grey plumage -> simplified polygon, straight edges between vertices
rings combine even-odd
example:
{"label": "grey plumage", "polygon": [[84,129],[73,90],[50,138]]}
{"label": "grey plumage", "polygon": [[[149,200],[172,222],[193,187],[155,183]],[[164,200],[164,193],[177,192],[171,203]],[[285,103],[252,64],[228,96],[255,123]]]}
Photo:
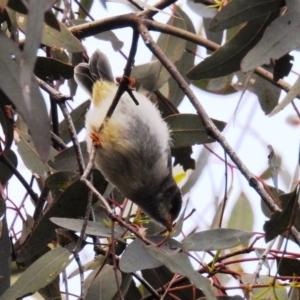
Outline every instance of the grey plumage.
{"label": "grey plumage", "polygon": [[[138,107],[127,93],[123,94],[113,114],[109,120],[104,120],[105,116],[118,87],[113,82],[113,77],[110,65],[106,56],[98,50],[92,55],[89,64],[81,64],[75,67],[75,78],[93,98],[94,107],[88,113],[86,119],[87,130],[89,134],[87,137],[88,151],[92,145],[90,134],[97,135],[101,144],[97,149],[95,163],[106,179],[116,186],[124,195],[138,205],[152,218],[171,230],[172,223],[177,217],[181,208],[181,193],[174,180],[172,174],[170,147],[170,134],[167,124],[163,121],[157,108],[150,100],[137,92],[133,92],[139,103]],[[105,126],[100,133],[96,133],[103,121]]]}

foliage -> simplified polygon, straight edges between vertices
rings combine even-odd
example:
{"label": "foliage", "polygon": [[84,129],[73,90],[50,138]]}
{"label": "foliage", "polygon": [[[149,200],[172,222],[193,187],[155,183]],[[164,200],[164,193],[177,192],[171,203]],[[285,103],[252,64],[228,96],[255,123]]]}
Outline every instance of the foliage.
{"label": "foliage", "polygon": [[[288,75],[292,66],[290,52],[300,44],[299,24],[300,4],[298,0],[277,0],[187,1],[187,5],[204,19],[203,26],[207,39],[196,31],[186,8],[175,5],[176,0],[164,0],[151,6],[140,0],[129,1],[132,12],[109,17],[92,10],[97,0],[65,1],[30,1],[1,0],[0,5],[0,122],[2,130],[0,136],[0,300],[18,299],[37,292],[45,299],[64,299],[63,293],[68,293],[67,299],[219,299],[262,299],[299,299],[299,251],[293,252],[273,247],[275,239],[300,245],[299,192],[297,175],[292,179],[293,185],[286,193],[278,188],[279,159],[270,145],[269,167],[259,178],[250,172],[220,132],[226,129],[226,122],[210,118],[192,91],[197,88],[221,98],[241,90],[254,93],[264,114],[273,116],[299,97],[299,78],[292,88],[282,78]],[[218,204],[210,199],[211,207],[215,203],[214,217],[205,229],[194,223],[190,229],[186,226],[194,214],[187,203],[170,234],[153,222],[109,184],[97,169],[92,169],[93,158],[89,158],[85,142],[78,140],[78,135],[84,128],[85,115],[90,106],[90,100],[78,104],[72,112],[66,104],[78,92],[73,76],[74,67],[80,62],[88,60],[84,39],[90,37],[111,43],[112,49],[126,57],[123,51],[124,45],[131,45],[128,61],[124,60],[125,74],[134,77],[136,89],[146,91],[149,98],[156,102],[173,134],[172,155],[175,163],[185,171],[195,168],[194,172],[181,183],[183,195],[191,191],[208,164],[208,157],[203,151],[194,162],[192,145],[207,147],[226,168],[224,194]],[[258,208],[254,211],[244,190],[240,192],[226,227],[224,219],[237,168],[261,199],[261,210],[268,219],[261,228],[264,233],[252,232]],[[151,61],[134,66],[139,36],[152,53]],[[13,174],[26,191],[26,195],[20,203],[9,195]],[[185,98],[190,101],[197,112],[182,114],[178,108]],[[194,63],[197,52],[197,45],[211,52],[199,63]],[[113,30],[133,29],[132,38],[120,39]],[[224,160],[209,145],[219,143],[225,151]],[[72,276],[80,283],[80,295],[76,295],[70,284]],[[66,270],[73,260],[79,268],[67,277]],[[16,265],[20,274],[15,284],[9,285]],[[254,260],[257,267],[249,274],[243,269]],[[153,17],[166,14],[168,22],[153,21]],[[284,100],[278,104],[281,89],[289,92]],[[90,260],[83,266],[81,255],[85,250]],[[151,36],[154,31],[160,32],[156,43]],[[59,92],[68,84],[70,95]],[[260,274],[263,266],[268,269],[268,275]],[[8,218],[10,209],[15,212],[14,218]],[[263,238],[264,248],[256,246]],[[273,187],[265,182],[272,177]],[[101,5],[106,9],[107,2],[102,0]],[[16,224],[22,221],[22,231]],[[235,282],[233,287],[228,283],[230,279]],[[275,259],[276,267],[269,266]],[[298,119],[300,115],[293,102]],[[227,178],[229,169],[232,182]],[[60,276],[64,277],[64,283],[60,283]],[[59,108],[64,116],[61,121]],[[26,179],[28,172],[32,179]]]}

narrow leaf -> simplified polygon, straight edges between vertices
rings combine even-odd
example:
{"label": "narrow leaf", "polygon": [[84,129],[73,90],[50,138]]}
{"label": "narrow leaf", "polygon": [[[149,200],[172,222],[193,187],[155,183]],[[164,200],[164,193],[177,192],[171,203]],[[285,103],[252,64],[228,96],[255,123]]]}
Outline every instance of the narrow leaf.
{"label": "narrow leaf", "polygon": [[[72,35],[66,26],[62,23],[58,21],[60,27],[60,31],[57,30],[47,25],[43,25],[43,33],[41,43],[48,46],[53,47],[64,48],[70,52],[72,53],[75,52],[81,52],[85,50],[79,40]],[[24,32],[26,28],[27,16],[23,15],[19,15],[18,19],[18,23],[21,28]]]}
{"label": "narrow leaf", "polygon": [[292,193],[286,194],[280,196],[281,201],[284,199],[283,203],[284,207],[282,211],[277,211],[273,213],[269,221],[266,221],[263,228],[266,233],[265,239],[267,243],[287,230],[292,226],[294,222],[293,218],[295,217],[295,213],[298,207],[298,194],[296,188]]}
{"label": "narrow leaf", "polygon": [[208,280],[204,277],[195,271],[192,266],[187,255],[183,252],[177,253],[169,253],[165,252],[160,248],[155,247],[157,246],[146,246],[146,250],[151,256],[159,261],[164,265],[171,271],[174,273],[178,273],[183,276],[187,277],[190,281],[197,288],[202,290],[206,296],[206,300],[214,300],[218,299],[215,296],[211,286]]}
{"label": "narrow leaf", "polygon": [[277,161],[277,157],[272,146],[270,145],[268,145],[269,152],[268,159],[268,164],[271,171],[271,175],[273,183],[276,189],[278,189],[278,171],[279,165]]}
{"label": "narrow leaf", "polygon": [[36,59],[36,54],[39,47],[42,35],[42,25],[44,21],[44,16],[45,6],[47,1],[41,0],[37,2],[33,1],[29,1],[28,6],[28,15],[26,27],[26,31],[31,34],[26,34],[25,44],[23,50],[21,63],[20,74],[20,81],[24,99],[26,107],[30,111],[32,106],[30,99],[32,98],[31,93],[31,88],[33,77],[33,71]]}
{"label": "narrow leaf", "polygon": [[69,262],[70,252],[64,248],[59,247],[48,252],[33,263],[18,279],[0,298],[2,300],[10,300],[20,298],[23,296],[33,293],[47,285],[53,280],[65,269]]}
{"label": "narrow leaf", "polygon": [[289,105],[297,96],[300,91],[300,76],[299,76],[294,84],[288,92],[282,101],[273,109],[269,115],[270,117],[275,115]]}
{"label": "narrow leaf", "polygon": [[[104,224],[90,221],[88,221],[85,233],[88,235],[91,235],[103,237],[111,237],[112,235],[112,229]],[[76,232],[80,232],[82,229],[84,221],[79,219],[66,218],[62,218],[52,217],[50,221],[59,226]],[[117,238],[118,236],[117,232],[115,232],[114,237]]]}
{"label": "narrow leaf", "polygon": [[37,57],[37,58],[34,70],[36,76],[37,76],[44,80],[48,80],[48,78],[52,78],[54,80],[58,80],[62,78],[67,79],[73,78],[73,72],[74,68],[71,64],[65,63],[62,62],[56,59],[48,57]]}
{"label": "narrow leaf", "polygon": [[[18,254],[17,260],[20,262],[24,262],[29,260],[44,249],[47,244],[56,237],[55,230],[58,227],[49,220],[53,217],[70,218],[81,218],[84,216],[86,208],[89,190],[86,185],[79,180],[77,180],[65,190],[45,213],[33,230],[31,234],[24,244],[22,249]],[[95,170],[93,172],[93,183],[96,189],[101,193],[105,191],[107,184],[99,171]]]}
{"label": "narrow leaf", "polygon": [[241,194],[238,198],[230,214],[230,218],[227,226],[228,228],[245,230],[246,231],[252,231],[254,223],[254,215],[252,207],[249,200],[246,196],[245,194],[241,193]]}
{"label": "narrow leaf", "polygon": [[[118,287],[122,284],[122,279],[121,272],[117,269],[110,265],[105,265],[101,271],[97,270],[93,271],[87,279],[85,283],[90,280],[92,282],[87,289],[84,299],[87,300],[104,299],[108,300],[112,299],[114,295],[118,292]],[[96,276],[97,272],[99,274]],[[115,281],[118,280],[118,282]]]}
{"label": "narrow leaf", "polygon": [[255,46],[262,37],[266,27],[271,23],[278,14],[277,10],[276,12],[250,21],[237,32],[229,41],[210,56],[196,66],[187,73],[188,79],[197,80],[204,78],[215,78],[227,75],[240,70],[240,63],[249,50]]}
{"label": "narrow leaf", "polygon": [[212,20],[209,27],[213,31],[219,31],[236,26],[243,23],[256,18],[260,17],[280,8],[280,1],[276,0],[253,0],[249,1],[241,0],[236,0],[230,2],[221,9],[215,16]]}
{"label": "narrow leaf", "polygon": [[298,29],[300,25],[300,13],[291,11],[284,15],[278,18],[267,28],[265,32],[262,40],[251,50],[248,53],[242,61],[241,66],[243,72],[248,72],[246,71],[252,70],[261,65],[265,64],[269,64],[271,59],[278,59],[284,55],[297,47],[300,43],[300,35]]}
{"label": "narrow leaf", "polygon": [[[172,133],[172,148],[179,148],[189,146],[196,144],[200,144],[209,143],[216,141],[209,135],[208,135],[201,118],[197,115],[193,114],[176,114],[168,117],[165,120],[168,124]],[[227,123],[220,121],[216,120],[212,120],[221,132],[225,127]]]}
{"label": "narrow leaf", "polygon": [[[151,269],[156,268],[164,264],[151,255],[148,254],[145,243],[138,239],[134,240],[125,250],[120,260],[119,266],[121,271],[128,273],[134,272],[146,269]],[[173,239],[168,239],[161,247],[164,251],[169,252],[177,252],[181,247],[180,243]],[[163,236],[147,236],[148,239],[156,245],[166,238]]]}
{"label": "narrow leaf", "polygon": [[21,114],[28,127],[35,146],[39,155],[43,161],[46,161],[48,157],[50,148],[50,121],[47,112],[46,105],[36,82],[34,81],[31,82],[30,101],[30,106],[26,105],[23,96],[22,87],[20,81],[20,72],[21,52],[15,43],[0,31],[0,43],[6,47],[0,47],[0,87],[9,99],[12,101],[16,108],[17,112]]}
{"label": "narrow leaf", "polygon": [[218,228],[220,229],[215,229],[198,232],[188,237],[183,240],[183,247],[189,251],[206,251],[215,250],[228,249],[244,243],[254,236],[253,233],[235,229],[230,229]]}

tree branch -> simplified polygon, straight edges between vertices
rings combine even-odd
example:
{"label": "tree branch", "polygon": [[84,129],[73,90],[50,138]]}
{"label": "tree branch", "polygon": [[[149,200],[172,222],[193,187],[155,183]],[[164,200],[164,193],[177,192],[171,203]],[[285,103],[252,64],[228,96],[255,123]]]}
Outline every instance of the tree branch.
{"label": "tree branch", "polygon": [[[259,183],[255,176],[250,172],[223,136],[214,124],[196,97],[192,90],[174,65],[157,45],[153,40],[146,26],[141,21],[137,28],[138,29],[146,45],[150,50],[160,61],[163,65],[168,71],[188,98],[201,118],[205,127],[207,131],[213,138],[217,140],[247,180],[252,188],[253,187],[272,211],[280,211],[279,207],[276,204],[267,192],[263,188]],[[297,230],[294,229],[292,233],[294,237],[298,244],[300,244],[300,235]]]}

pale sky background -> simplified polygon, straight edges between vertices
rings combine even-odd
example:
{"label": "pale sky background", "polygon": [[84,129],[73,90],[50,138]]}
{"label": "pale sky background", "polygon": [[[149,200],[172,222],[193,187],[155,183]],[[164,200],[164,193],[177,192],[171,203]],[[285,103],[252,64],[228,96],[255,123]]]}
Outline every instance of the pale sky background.
{"label": "pale sky background", "polygon": [[[293,176],[298,162],[299,140],[299,127],[293,127],[287,123],[287,118],[296,115],[291,105],[282,112],[271,118],[264,115],[254,94],[246,92],[238,111],[235,121],[233,123],[233,115],[241,93],[225,96],[220,96],[204,92],[194,88],[195,93],[209,115],[213,118],[227,122],[227,126],[223,133],[230,145],[237,151],[239,156],[250,171],[258,176],[268,167],[268,150],[267,145],[272,145],[276,154],[284,157],[280,174]],[[185,223],[184,231],[186,235],[191,229],[193,225],[197,224],[200,230],[209,229],[214,213],[213,204],[215,200],[221,201],[224,194],[224,163],[212,154],[208,163],[203,171],[202,175],[188,196],[190,200],[187,212],[190,212],[191,208],[196,208],[197,212]],[[225,213],[225,222],[230,216],[231,209],[242,190],[250,200],[255,214],[255,219],[253,231],[263,232],[262,227],[266,218],[260,211],[260,199],[256,192],[250,187],[239,171],[235,169],[233,189],[230,195]],[[125,64],[125,59],[111,48],[110,43],[97,40],[93,38],[89,38],[82,42],[86,47],[90,56],[98,48],[109,56],[112,63],[113,72],[115,76],[121,75]],[[22,199],[25,191],[14,176],[9,183],[9,197],[14,200]],[[132,30],[128,28],[114,31],[125,44],[122,51],[128,55]],[[136,64],[147,63],[152,55],[140,39]],[[119,3],[107,3],[108,15],[116,15],[120,12],[125,13],[130,11],[127,6]],[[96,0],[90,15],[97,19],[107,13]],[[178,2],[193,20],[196,30],[199,30],[200,17],[180,2]],[[82,91],[78,91],[71,106],[74,108],[88,98]],[[186,99],[179,108],[180,112],[196,113],[194,109]],[[218,154],[223,157],[225,151],[217,144],[208,144]],[[93,260],[93,253],[85,252],[81,254],[82,261]],[[73,279],[72,293],[79,293],[75,288],[79,287],[79,278]],[[293,71],[299,64],[299,53],[292,52],[295,61]],[[279,177],[279,187],[285,191],[290,190]],[[292,84],[298,76],[292,73],[286,80]],[[193,155],[195,159],[203,146],[195,146]],[[166,22],[168,16],[161,14],[154,19]],[[8,209],[8,219],[10,224],[13,215]],[[73,264],[68,269],[68,273],[76,268],[77,264]],[[203,55],[204,51],[198,46],[198,54]],[[257,245],[264,247],[265,243],[262,239]],[[65,86],[61,91],[68,94],[69,90]],[[80,135],[80,139],[84,140],[84,131]],[[231,174],[229,169],[229,185],[231,181]],[[20,157],[18,170],[22,164]],[[264,269],[262,274],[266,274],[268,270]],[[24,176],[29,180],[30,174]],[[281,98],[286,94],[282,91]],[[300,108],[296,99],[295,104]],[[36,299],[31,296],[27,299]],[[244,268],[248,270],[249,264]],[[230,294],[236,294],[235,290]],[[78,10],[74,5],[73,9]],[[27,168],[22,168],[22,172]],[[267,182],[272,185],[271,181]],[[156,32],[153,36],[157,36]]]}

